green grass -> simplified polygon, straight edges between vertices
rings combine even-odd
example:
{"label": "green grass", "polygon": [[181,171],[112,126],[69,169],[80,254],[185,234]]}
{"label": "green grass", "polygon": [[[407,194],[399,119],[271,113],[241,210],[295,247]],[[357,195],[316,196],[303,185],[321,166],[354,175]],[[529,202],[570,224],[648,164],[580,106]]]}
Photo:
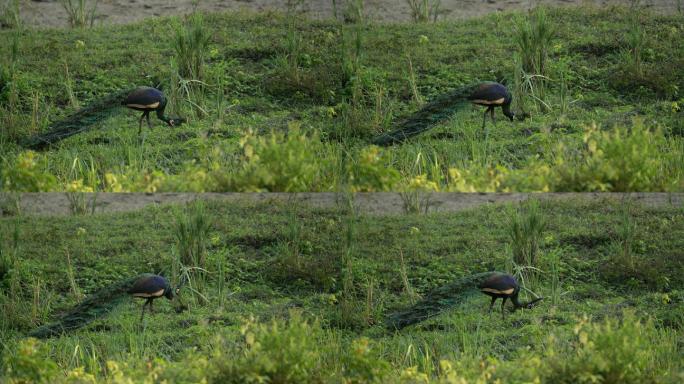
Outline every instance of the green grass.
{"label": "green grass", "polygon": [[[5,56],[0,81],[0,105],[5,121],[0,137],[2,164],[10,172],[25,172],[17,163],[22,139],[46,129],[48,121],[56,121],[73,113],[75,104],[83,106],[110,93],[136,85],[162,85],[171,97],[168,113],[189,117],[188,124],[170,129],[159,122],[139,140],[136,127],[138,114],[128,109],[95,123],[93,129],[62,141],[37,157],[37,164],[24,179],[26,190],[64,189],[87,176],[71,173],[75,158],[97,171],[96,190],[288,190],[319,191],[369,188],[355,183],[352,176],[367,171],[355,169],[367,152],[369,138],[392,127],[392,122],[417,110],[419,100],[427,100],[461,85],[487,80],[507,81],[518,96],[528,93],[525,108],[533,117],[522,123],[500,119],[485,138],[481,130],[481,108],[468,107],[424,135],[377,154],[370,177],[388,181],[371,189],[410,189],[411,181],[422,176],[443,190],[513,191],[546,190],[682,190],[684,149],[682,103],[684,49],[678,41],[684,26],[681,15],[654,15],[642,10],[638,19],[625,8],[546,9],[544,24],[555,33],[545,44],[544,99],[549,111],[540,112],[516,67],[519,39],[517,30],[527,16],[519,13],[505,13],[459,22],[345,25],[334,21],[310,21],[277,14],[208,14],[203,17],[200,42],[181,47],[176,40],[200,28],[179,29],[185,22],[177,18],[152,19],[132,25],[99,27],[83,30],[0,30],[0,46],[17,46],[18,56]],[[610,177],[626,168],[617,162],[642,146],[640,141],[613,153],[597,168],[585,168],[582,175],[569,175],[566,169],[582,168],[593,148],[582,140],[593,123],[601,132],[617,127],[629,133],[635,118],[642,123],[655,143],[648,155],[655,164],[631,164],[633,170],[659,175],[645,183],[615,182]],[[272,153],[273,163],[256,165],[241,140],[249,130],[259,138],[274,131],[276,148],[293,126],[305,135],[315,170],[295,169],[304,176],[292,185],[268,181],[289,176],[279,164],[287,163],[291,152],[262,150]],[[191,61],[195,72],[201,67],[203,86],[193,86],[182,75]],[[13,175],[2,173],[2,189],[19,190]],[[54,184],[26,183],[31,178],[55,177]],[[452,178],[450,170],[456,170],[464,179]],[[107,181],[106,173],[115,177],[119,185]],[[588,179],[577,185],[575,176]]]}
{"label": "green grass", "polygon": [[[560,203],[540,202],[533,213],[546,221],[537,252],[539,273],[530,289],[548,298],[538,308],[509,314],[503,322],[498,314],[486,316],[489,298],[479,294],[440,316],[398,332],[387,332],[382,325],[384,316],[415,301],[417,296],[461,276],[488,270],[505,270],[511,263],[511,221],[517,207],[490,206],[458,213],[361,217],[348,209],[317,209],[272,202],[256,204],[207,202],[201,208],[159,207],[136,212],[62,217],[0,217],[0,243],[6,272],[0,278],[0,336],[4,366],[0,376],[4,382],[79,382],[170,379],[179,382],[199,382],[204,376],[210,382],[245,382],[260,377],[268,382],[452,382],[460,377],[470,382],[530,382],[539,377],[544,382],[590,382],[591,377],[604,383],[675,382],[681,379],[684,314],[683,278],[684,212],[681,208],[645,208],[633,203],[628,209],[616,203],[571,201]],[[81,330],[35,344],[22,338],[30,329],[73,306],[81,295],[141,272],[172,273],[178,254],[178,220],[185,217],[205,222],[205,301],[186,288],[180,294],[189,311],[175,314],[171,301],[159,301],[142,326],[138,323],[141,302],[129,301]],[[630,260],[623,258],[624,247],[630,247]]]}

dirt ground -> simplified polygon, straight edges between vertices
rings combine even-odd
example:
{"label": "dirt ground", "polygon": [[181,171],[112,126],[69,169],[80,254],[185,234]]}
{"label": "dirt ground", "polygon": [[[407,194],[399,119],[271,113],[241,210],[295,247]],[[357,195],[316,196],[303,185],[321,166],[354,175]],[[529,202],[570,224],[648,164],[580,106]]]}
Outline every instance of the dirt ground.
{"label": "dirt ground", "polygon": [[[332,193],[206,193],[202,194],[188,193],[100,193],[96,196],[92,194],[87,195],[86,202],[91,207],[93,197],[95,197],[95,213],[133,211],[149,206],[157,206],[169,204],[181,204],[196,200],[215,200],[245,204],[266,203],[273,201],[302,204],[306,206],[324,208],[349,207],[351,195]],[[684,203],[684,193],[520,193],[489,193],[485,194],[451,193],[434,193],[419,197],[421,208],[427,206],[429,212],[456,212],[485,205],[524,201],[531,198],[544,200],[561,201],[573,200],[580,201],[628,201],[648,207],[682,207]],[[69,199],[66,193],[30,193],[14,194],[0,193],[0,217],[4,215],[10,216],[19,213],[27,215],[68,215],[71,211]],[[406,212],[404,199],[400,193],[358,193],[353,196],[353,203],[358,213],[372,215],[401,214]]]}
{"label": "dirt ground", "polygon": [[[289,0],[138,0],[98,0],[96,12],[96,25],[129,23],[150,17],[187,14],[193,10],[193,4],[197,2],[197,8],[204,11],[249,10],[254,11],[285,10]],[[679,0],[441,0],[441,19],[455,19],[472,17],[494,12],[513,9],[528,9],[538,4],[545,4],[555,6],[589,5],[602,6],[618,4],[628,4],[638,1],[643,5],[659,12],[668,12],[677,10]],[[27,25],[33,27],[59,27],[66,26],[68,22],[67,14],[62,7],[59,0],[23,0],[21,8],[21,15]],[[365,0],[365,13],[370,19],[380,21],[401,21],[410,19],[410,10],[405,0]],[[302,13],[314,18],[329,18],[333,16],[333,0],[303,0],[300,9]],[[338,16],[347,8],[346,3],[353,0],[337,0]]]}

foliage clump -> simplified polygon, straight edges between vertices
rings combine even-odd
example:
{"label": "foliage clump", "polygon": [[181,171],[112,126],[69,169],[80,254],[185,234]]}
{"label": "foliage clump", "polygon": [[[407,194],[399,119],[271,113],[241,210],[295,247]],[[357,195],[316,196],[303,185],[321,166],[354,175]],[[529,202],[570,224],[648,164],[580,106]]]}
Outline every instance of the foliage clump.
{"label": "foliage clump", "polygon": [[681,177],[680,172],[670,173],[668,169],[669,158],[665,151],[666,145],[662,132],[657,128],[652,131],[637,119],[631,127],[618,126],[608,131],[602,131],[595,125],[588,127],[583,137],[584,151],[574,154],[562,147],[562,156],[557,157],[555,165],[557,181],[554,186],[555,191],[613,191],[617,192],[670,190]]}
{"label": "foliage clump", "polygon": [[57,179],[51,174],[45,171],[44,158],[36,153],[31,151],[27,151],[18,154],[15,158],[2,160],[2,168],[0,171],[0,186],[3,190],[19,192],[47,192],[57,189]]}
{"label": "foliage clump", "polygon": [[592,322],[586,317],[581,318],[573,329],[574,336],[569,343],[563,343],[556,338],[551,342],[547,352],[549,372],[545,376],[545,382],[564,383],[666,383],[676,381],[672,369],[670,357],[677,355],[676,341],[670,331],[657,329],[650,320],[644,322],[630,312],[625,312],[621,320],[608,319],[604,323]]}

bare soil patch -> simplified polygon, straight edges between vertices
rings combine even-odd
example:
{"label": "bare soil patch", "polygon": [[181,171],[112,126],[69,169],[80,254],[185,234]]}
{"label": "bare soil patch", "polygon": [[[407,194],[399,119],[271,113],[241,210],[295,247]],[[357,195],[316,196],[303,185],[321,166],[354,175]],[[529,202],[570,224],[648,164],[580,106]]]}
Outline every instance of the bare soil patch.
{"label": "bare soil patch", "polygon": [[[193,0],[99,0],[96,14],[96,25],[125,24],[152,17],[188,14],[194,10]],[[442,19],[463,19],[500,11],[528,9],[539,4],[554,6],[567,6],[588,5],[595,6],[628,5],[637,0],[461,0],[441,0]],[[58,0],[33,0],[23,2],[21,10],[22,17],[27,25],[33,27],[65,27],[68,23],[68,17]],[[215,12],[234,10],[243,10],[260,12],[273,11],[283,11],[287,9],[287,0],[203,0],[198,2],[197,9],[204,11]],[[410,20],[410,9],[404,0],[366,0],[365,12],[371,20],[389,22]],[[301,7],[301,12],[310,17],[321,19],[334,17],[333,0],[306,0]],[[677,11],[677,0],[644,0],[640,4],[659,12]],[[345,2],[351,0],[338,0],[338,13],[340,17],[346,7]]]}
{"label": "bare soil patch", "polygon": [[[153,194],[139,193],[106,193],[90,194],[85,198],[89,203],[95,198],[95,213],[133,211],[150,206],[187,203],[196,200],[210,200],[249,204],[275,202],[301,204],[312,207],[325,208],[348,207],[351,200],[359,213],[372,215],[401,214],[406,212],[404,199],[400,193],[386,192],[388,193],[358,193],[351,196],[339,193],[157,193]],[[429,212],[455,212],[486,205],[523,201],[531,198],[544,200],[563,201],[571,200],[588,202],[597,201],[629,201],[648,207],[684,207],[684,193],[452,193],[432,193],[421,195],[419,199],[423,207],[427,204]],[[28,193],[14,194],[0,193],[0,210],[0,216],[9,208],[19,204],[20,213],[30,215],[67,215],[71,213],[69,200],[66,193]]]}

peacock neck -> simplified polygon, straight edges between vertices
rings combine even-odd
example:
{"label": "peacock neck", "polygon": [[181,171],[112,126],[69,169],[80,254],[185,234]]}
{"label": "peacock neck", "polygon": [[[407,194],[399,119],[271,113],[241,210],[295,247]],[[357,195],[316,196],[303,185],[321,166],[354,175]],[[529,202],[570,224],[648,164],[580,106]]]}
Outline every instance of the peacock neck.
{"label": "peacock neck", "polygon": [[157,117],[161,120],[167,122],[168,124],[169,119],[166,117],[164,113],[166,105],[166,100],[167,99],[163,98],[160,105],[156,110]]}
{"label": "peacock neck", "polygon": [[510,103],[511,102],[507,103],[502,106],[502,110],[503,114],[511,119],[513,119],[513,115],[510,109]]}
{"label": "peacock neck", "polygon": [[520,303],[518,296],[518,292],[514,292],[516,293],[511,297],[511,300],[514,305],[515,309],[518,309],[524,306],[522,303]]}

